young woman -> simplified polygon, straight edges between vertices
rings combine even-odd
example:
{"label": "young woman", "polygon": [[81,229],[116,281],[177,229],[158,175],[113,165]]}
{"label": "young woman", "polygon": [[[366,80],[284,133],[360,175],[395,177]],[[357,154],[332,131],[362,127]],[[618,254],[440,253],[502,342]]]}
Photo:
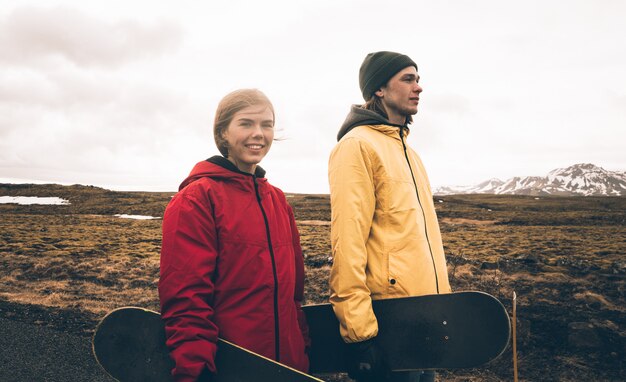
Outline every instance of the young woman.
{"label": "young woman", "polygon": [[175,364],[172,374],[175,381],[198,381],[219,372],[214,362],[218,336],[272,359],[306,372],[309,364],[305,349],[308,344],[307,327],[300,304],[303,297],[304,275],[303,257],[293,213],[282,191],[269,184],[259,163],[269,151],[274,137],[274,112],[272,104],[261,91],[245,88],[226,95],[219,104],[215,117],[214,136],[217,147],[223,156],[215,156],[196,164],[167,207],[163,220],[163,234],[159,291],[162,315],[166,328],[167,344]]}

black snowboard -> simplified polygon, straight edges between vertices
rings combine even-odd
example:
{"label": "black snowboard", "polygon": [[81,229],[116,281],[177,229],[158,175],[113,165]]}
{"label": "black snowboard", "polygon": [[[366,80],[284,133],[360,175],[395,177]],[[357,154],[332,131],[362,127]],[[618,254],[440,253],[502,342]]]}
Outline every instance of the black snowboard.
{"label": "black snowboard", "polygon": [[[424,369],[447,369],[477,367],[497,358],[505,349],[509,341],[510,325],[508,314],[500,302],[492,296],[481,292],[459,292],[459,293],[390,299],[374,301],[373,305],[379,326],[378,341],[387,352],[392,370],[397,371]],[[122,382],[133,381],[170,381],[170,371],[173,365],[166,348],[164,326],[159,314],[142,308],[129,307],[115,310],[105,316],[96,329],[93,340],[93,350],[98,362],[108,374]],[[218,372],[216,382],[321,381],[316,378],[293,369],[220,339],[216,361]],[[346,346],[339,334],[339,325],[330,304],[303,306],[309,326],[312,348],[309,352],[311,372],[320,374],[346,371]]]}
{"label": "black snowboard", "polygon": [[[171,381],[170,372],[174,365],[169,355],[165,342],[165,333],[163,321],[158,313],[137,307],[128,307],[115,310],[106,315],[97,326],[93,339],[93,352],[97,361],[110,376],[121,382],[160,382]],[[218,343],[218,351],[215,359],[218,370],[215,382],[250,382],[254,381],[301,382],[322,381],[316,378],[293,369],[226,341],[220,339]]]}
{"label": "black snowboard", "polygon": [[[402,371],[424,369],[448,369],[478,367],[494,359],[504,352],[508,344],[510,335],[510,322],[506,309],[494,296],[480,292],[459,292],[457,293],[379,300],[373,301],[373,309],[379,325],[377,340],[388,356],[391,369],[395,371]],[[303,310],[306,314],[312,343],[312,348],[309,354],[312,373],[326,373],[346,371],[346,358],[345,345],[339,334],[339,324],[329,304],[304,306]]]}

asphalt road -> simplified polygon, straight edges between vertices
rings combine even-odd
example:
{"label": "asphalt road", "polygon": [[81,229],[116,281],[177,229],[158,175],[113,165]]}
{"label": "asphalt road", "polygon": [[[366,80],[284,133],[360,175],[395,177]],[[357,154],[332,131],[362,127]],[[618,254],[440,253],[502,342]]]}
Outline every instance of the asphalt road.
{"label": "asphalt road", "polygon": [[99,382],[110,382],[115,381],[104,373],[94,359],[91,352],[91,340],[88,331],[75,326],[69,325],[63,330],[67,320],[72,320],[60,312],[47,312],[39,309],[35,315],[28,306],[17,305],[0,302],[0,381],[5,382],[19,381],[74,382],[90,381]]}

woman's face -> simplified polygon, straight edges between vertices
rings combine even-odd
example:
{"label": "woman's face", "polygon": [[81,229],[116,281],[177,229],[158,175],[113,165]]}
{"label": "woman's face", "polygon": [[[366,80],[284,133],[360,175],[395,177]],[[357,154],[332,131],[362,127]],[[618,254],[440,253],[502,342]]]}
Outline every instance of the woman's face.
{"label": "woman's face", "polygon": [[228,127],[223,134],[223,138],[228,142],[228,159],[237,166],[240,171],[253,174],[258,163],[263,159],[270,149],[274,136],[274,116],[272,110],[266,105],[261,104],[247,107],[241,110],[234,115]]}

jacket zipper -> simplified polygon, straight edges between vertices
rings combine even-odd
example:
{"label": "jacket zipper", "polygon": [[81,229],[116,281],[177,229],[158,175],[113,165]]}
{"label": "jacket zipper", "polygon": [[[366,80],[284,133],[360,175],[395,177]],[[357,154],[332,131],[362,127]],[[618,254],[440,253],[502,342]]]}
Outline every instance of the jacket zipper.
{"label": "jacket zipper", "polygon": [[399,131],[400,139],[402,143],[405,157],[411,174],[418,202],[420,206],[422,213],[424,221],[424,229],[434,270],[435,275],[436,287],[437,294],[439,294],[439,286],[437,270],[428,233],[427,225],[427,221],[423,207],[420,198],[415,178],[408,155],[406,146],[403,135],[403,129],[406,127],[400,127]]}
{"label": "jacket zipper", "polygon": [[274,282],[274,311],[275,333],[275,351],[276,361],[280,363],[280,342],[279,321],[278,298],[278,279],[275,258],[272,243],[268,219],[265,211],[262,205],[256,176],[253,176],[253,180],[257,201],[263,216],[265,224],[269,250],[272,266]]}

